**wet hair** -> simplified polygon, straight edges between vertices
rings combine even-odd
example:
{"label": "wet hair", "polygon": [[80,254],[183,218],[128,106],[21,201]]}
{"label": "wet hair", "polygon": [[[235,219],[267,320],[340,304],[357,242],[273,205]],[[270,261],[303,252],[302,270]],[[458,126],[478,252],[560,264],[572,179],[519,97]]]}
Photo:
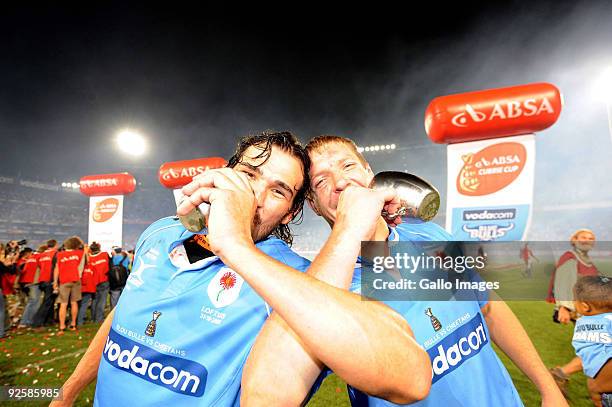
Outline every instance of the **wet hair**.
{"label": "wet hair", "polygon": [[363,166],[367,166],[367,162],[363,156],[358,150],[357,147],[353,141],[347,138],[339,136],[331,135],[321,135],[315,137],[308,142],[305,148],[309,155],[313,153],[318,152],[325,149],[326,146],[330,144],[340,144],[344,145],[350,149],[355,155],[359,160]]}
{"label": "wet hair", "polygon": [[64,241],[63,245],[66,250],[69,250],[82,249],[84,244],[82,240],[77,236],[73,236],[68,238]]}
{"label": "wet hair", "polygon": [[[234,154],[228,161],[228,167],[232,168],[243,161],[245,152],[249,147],[254,146],[261,151],[254,159],[264,159],[259,165],[263,165],[270,158],[272,151],[272,147],[276,147],[297,159],[301,163],[303,180],[301,188],[297,192],[293,199],[293,202],[289,212],[293,214],[292,224],[298,224],[302,221],[304,199],[309,188],[309,181],[308,172],[310,165],[310,161],[307,153],[305,149],[294,135],[289,131],[277,132],[266,131],[256,135],[250,135],[241,139],[238,144]],[[293,240],[293,236],[288,224],[279,224],[272,232],[273,235],[291,245]]]}
{"label": "wet hair", "polygon": [[574,286],[574,296],[577,301],[587,302],[597,308],[602,309],[612,310],[612,278],[604,276],[586,276],[578,279]]}
{"label": "wet hair", "polygon": [[48,247],[49,248],[53,248],[57,246],[57,241],[54,239],[49,239],[46,243],[46,244]]}

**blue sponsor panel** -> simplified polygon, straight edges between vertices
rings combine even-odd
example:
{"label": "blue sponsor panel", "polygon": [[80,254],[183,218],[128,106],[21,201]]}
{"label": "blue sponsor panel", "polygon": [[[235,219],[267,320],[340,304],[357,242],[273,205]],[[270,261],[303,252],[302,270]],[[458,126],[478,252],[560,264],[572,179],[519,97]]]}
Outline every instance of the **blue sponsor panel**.
{"label": "blue sponsor panel", "polygon": [[121,335],[111,329],[104,346],[103,355],[106,361],[111,365],[116,368],[132,374],[142,379],[177,393],[189,396],[201,397],[204,393],[208,373],[206,368],[199,363],[185,359],[161,353]]}
{"label": "blue sponsor panel", "polygon": [[436,382],[459,367],[467,360],[477,355],[483,347],[489,342],[480,313],[429,349],[427,351],[431,361],[433,373],[432,384]]}
{"label": "blue sponsor panel", "polygon": [[522,239],[528,225],[530,205],[511,205],[507,206],[480,207],[462,208],[453,208],[452,227],[453,240],[464,241],[517,241]]}

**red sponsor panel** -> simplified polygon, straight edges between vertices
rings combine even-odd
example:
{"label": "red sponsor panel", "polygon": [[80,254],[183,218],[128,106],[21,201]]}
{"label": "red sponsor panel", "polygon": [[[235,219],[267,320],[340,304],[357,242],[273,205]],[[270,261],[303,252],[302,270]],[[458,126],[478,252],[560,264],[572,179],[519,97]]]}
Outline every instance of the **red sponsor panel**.
{"label": "red sponsor panel", "polygon": [[211,157],[207,158],[203,158],[164,163],[160,167],[158,175],[160,183],[167,188],[174,189],[179,188],[191,182],[194,176],[198,175],[208,169],[220,168],[225,166],[226,162],[223,158],[217,157]]}
{"label": "red sponsor panel", "polygon": [[114,198],[107,198],[97,203],[93,211],[92,216],[92,221],[100,223],[105,222],[110,219],[117,211],[119,207],[119,203],[118,199]]}
{"label": "red sponsor panel", "polygon": [[90,196],[113,195],[126,195],[135,191],[136,185],[136,180],[130,173],[116,173],[114,174],[105,174],[84,176],[80,180],[80,191],[85,195]]}
{"label": "red sponsor panel", "polygon": [[446,144],[526,134],[541,131],[553,125],[559,117],[562,107],[562,97],[560,92],[554,85],[546,83],[531,84],[438,97],[432,100],[425,113],[425,129],[430,139],[436,143]]}
{"label": "red sponsor panel", "polygon": [[456,183],[457,191],[461,194],[468,196],[481,196],[491,194],[500,190],[511,184],[521,173],[525,165],[527,154],[526,148],[520,143],[512,142],[501,142],[484,148],[478,152],[466,154],[462,156],[464,164],[457,177]]}

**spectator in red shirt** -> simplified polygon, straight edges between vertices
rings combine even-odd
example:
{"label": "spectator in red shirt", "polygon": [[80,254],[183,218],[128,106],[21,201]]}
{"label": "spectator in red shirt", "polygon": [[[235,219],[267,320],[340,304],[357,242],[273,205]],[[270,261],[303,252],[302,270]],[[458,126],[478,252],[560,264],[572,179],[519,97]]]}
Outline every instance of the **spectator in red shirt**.
{"label": "spectator in red shirt", "polygon": [[[86,315],[87,310],[92,302],[94,296],[96,292],[96,277],[94,271],[89,263],[86,259],[86,261],[81,279],[81,289],[82,297],[81,302],[79,307],[79,311],[77,321],[77,326],[83,325]],[[85,252],[86,254],[88,250],[86,246]],[[92,320],[93,318],[93,307],[92,309]]]}
{"label": "spectator in red shirt", "polygon": [[33,318],[39,306],[41,293],[39,286],[39,278],[40,272],[38,260],[39,255],[47,249],[46,244],[38,248],[37,253],[33,253],[31,249],[26,248],[24,251],[28,251],[24,257],[24,262],[22,272],[20,277],[20,281],[25,293],[27,291],[28,299],[18,328],[30,327],[33,323]]}
{"label": "spectator in red shirt", "polygon": [[39,281],[39,287],[44,296],[43,301],[33,319],[33,326],[42,326],[53,322],[53,318],[54,304],[56,296],[53,292],[52,275],[57,259],[57,241],[53,239],[49,239],[46,244],[48,247],[44,252],[39,255],[38,260],[40,270]]}
{"label": "spectator in red shirt", "polygon": [[71,323],[69,327],[70,330],[76,330],[76,323],[78,312],[78,301],[81,300],[81,276],[84,266],[84,259],[83,242],[77,235],[64,240],[64,250],[57,253],[57,263],[54,272],[54,278],[53,285],[54,291],[59,291],[59,301],[60,305],[59,314],[59,327],[60,335],[66,329],[65,324],[68,304],[70,301],[71,309]]}
{"label": "spectator in red shirt", "polygon": [[92,307],[93,314],[92,317],[95,322],[102,322],[104,318],[104,312],[110,288],[109,287],[108,277],[110,257],[107,252],[100,251],[100,245],[96,242],[92,242],[88,255],[88,262],[93,270],[94,272],[96,283],[96,292]]}

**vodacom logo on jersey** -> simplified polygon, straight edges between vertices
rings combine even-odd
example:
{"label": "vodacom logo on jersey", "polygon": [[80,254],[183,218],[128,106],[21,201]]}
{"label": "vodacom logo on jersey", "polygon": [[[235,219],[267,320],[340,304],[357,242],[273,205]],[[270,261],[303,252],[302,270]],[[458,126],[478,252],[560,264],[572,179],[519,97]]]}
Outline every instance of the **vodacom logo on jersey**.
{"label": "vodacom logo on jersey", "polygon": [[473,123],[479,123],[487,121],[499,120],[520,119],[524,117],[538,116],[544,113],[555,114],[555,111],[548,98],[545,97],[540,100],[534,98],[521,101],[516,101],[512,100],[505,103],[496,103],[484,110],[477,110],[470,104],[465,104],[465,110],[453,116],[450,122],[457,127],[467,127]]}
{"label": "vodacom logo on jersey", "polygon": [[490,194],[498,191],[504,188],[513,182],[520,174],[524,168],[527,156],[526,148],[520,143],[514,142],[503,142],[491,145],[475,153],[469,153],[462,156],[463,166],[459,172],[456,182],[457,191],[463,195],[472,196],[480,196]]}
{"label": "vodacom logo on jersey", "polygon": [[96,222],[101,223],[106,221],[110,219],[117,211],[119,207],[119,201],[115,198],[107,198],[97,203],[92,213],[92,220]]}

